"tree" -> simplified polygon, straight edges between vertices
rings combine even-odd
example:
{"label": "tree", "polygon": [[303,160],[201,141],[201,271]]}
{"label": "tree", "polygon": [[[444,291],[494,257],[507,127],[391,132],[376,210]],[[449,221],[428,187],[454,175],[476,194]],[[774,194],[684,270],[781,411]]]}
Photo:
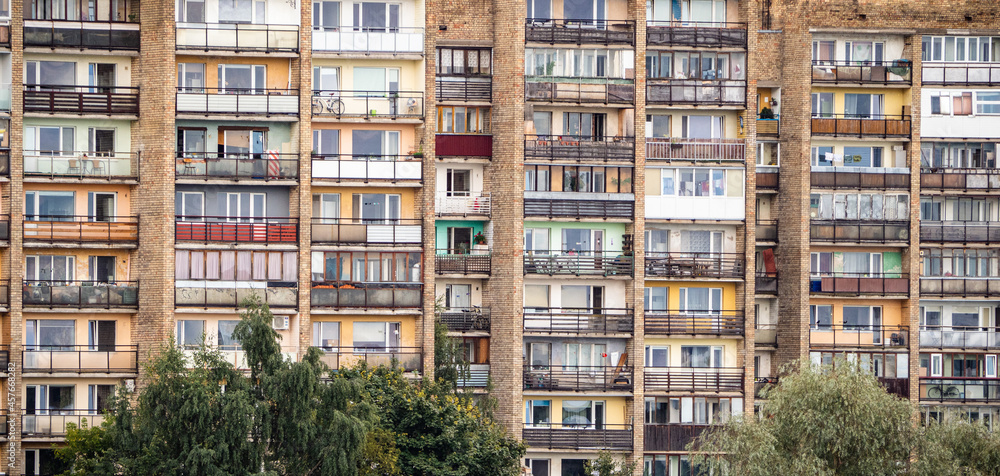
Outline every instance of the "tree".
{"label": "tree", "polygon": [[631,476],[634,472],[637,463],[627,463],[623,457],[621,460],[616,460],[612,453],[602,450],[596,460],[588,460],[585,464],[584,469],[584,473],[588,475],[603,476]]}

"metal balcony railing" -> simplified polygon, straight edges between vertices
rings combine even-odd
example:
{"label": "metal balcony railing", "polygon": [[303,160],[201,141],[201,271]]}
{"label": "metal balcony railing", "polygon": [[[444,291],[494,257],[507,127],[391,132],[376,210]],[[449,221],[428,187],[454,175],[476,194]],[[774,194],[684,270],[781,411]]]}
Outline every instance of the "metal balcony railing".
{"label": "metal balcony railing", "polygon": [[83,151],[46,151],[24,150],[24,176],[31,177],[66,178],[108,180],[137,180],[139,171],[139,153],[135,152]]}
{"label": "metal balcony railing", "polygon": [[25,306],[37,307],[62,308],[138,308],[139,281],[114,281],[108,282],[98,281],[54,280],[23,280],[22,289],[22,299]]}
{"label": "metal balcony railing", "polygon": [[475,102],[490,102],[492,98],[492,78],[489,76],[451,76],[437,75],[435,83],[435,96],[438,101]]}
{"label": "metal balcony railing", "polygon": [[1000,222],[964,221],[922,221],[920,223],[920,238],[922,242],[993,243],[1000,242]]}
{"label": "metal balcony railing", "polygon": [[979,168],[925,168],[921,168],[920,177],[921,190],[935,189],[992,193],[1000,190],[1000,170]]}
{"label": "metal balcony railing", "polygon": [[666,252],[647,252],[645,260],[646,277],[698,278],[719,278],[742,279],[744,272],[744,258],[742,254],[736,253],[667,252]]}
{"label": "metal balcony railing", "polygon": [[372,219],[368,220],[347,218],[312,218],[311,231],[311,238],[313,243],[347,244],[362,244],[382,246],[390,245],[420,245],[422,241],[422,219]]}
{"label": "metal balcony railing", "polygon": [[139,87],[111,86],[86,86],[39,84],[24,84],[23,108],[25,112],[33,112],[78,114],[137,115],[139,111]]}
{"label": "metal balcony railing", "polygon": [[489,250],[484,253],[477,254],[478,250],[474,250],[470,253],[459,253],[452,249],[437,249],[435,256],[435,268],[436,274],[487,275],[491,274],[491,256]]}
{"label": "metal balcony railing", "polygon": [[325,352],[320,360],[332,369],[339,369],[343,367],[351,367],[360,362],[365,362],[369,367],[397,365],[405,371],[422,371],[422,347],[402,347],[398,346],[372,347],[338,346],[340,347],[316,347]]}
{"label": "metal balcony railing", "polygon": [[481,215],[490,216],[491,212],[491,197],[489,192],[438,192],[436,198],[435,210],[438,215]]}
{"label": "metal balcony railing", "polygon": [[570,160],[575,161],[634,162],[635,154],[635,142],[634,137],[602,137],[567,135],[538,135],[524,141],[524,156],[526,160]]}
{"label": "metal balcony railing", "polygon": [[778,273],[777,271],[770,273],[763,271],[757,271],[755,274],[755,294],[777,294],[778,290]]}
{"label": "metal balcony railing", "polygon": [[362,27],[347,25],[345,26],[313,27],[312,36],[312,48],[314,52],[373,53],[398,54],[424,54],[424,27],[395,26],[391,27]]}
{"label": "metal balcony railing", "polygon": [[744,368],[725,368],[719,367],[711,368],[673,367],[651,367],[647,366],[644,370],[645,390],[650,391],[679,391],[702,392],[742,392],[744,388]]}
{"label": "metal balcony railing", "polygon": [[594,77],[525,76],[525,99],[529,101],[564,102],[582,104],[634,104],[635,98],[635,89],[634,80],[628,79]]}
{"label": "metal balcony railing", "polygon": [[299,51],[299,29],[297,25],[254,24],[242,23],[184,23],[178,22],[176,30],[176,49],[181,50],[256,52],[274,53],[279,52],[293,53]]}
{"label": "metal balcony railing", "polygon": [[810,223],[810,239],[814,241],[824,241],[846,243],[897,243],[904,244],[909,242],[910,232],[910,221],[871,221],[849,220],[821,220],[813,219]]}
{"label": "metal balcony railing", "polygon": [[176,98],[176,112],[180,114],[189,113],[195,114],[246,115],[269,115],[287,116],[299,114],[299,100],[298,89],[234,88],[188,88],[182,87],[177,89]]}
{"label": "metal balcony railing", "polygon": [[1000,277],[994,276],[966,277],[931,277],[921,276],[920,281],[920,296],[956,297],[1000,296]]}
{"label": "metal balcony railing", "polygon": [[908,337],[908,326],[859,324],[855,325],[829,325],[817,324],[810,329],[810,347],[815,349],[824,348],[868,348],[872,347],[885,348],[905,348]]}
{"label": "metal balcony railing", "polygon": [[656,424],[646,423],[644,426],[644,448],[646,452],[653,451],[661,452],[665,451],[686,452],[688,444],[701,435],[701,433],[712,427],[711,425],[671,424]]}
{"label": "metal balcony railing", "polygon": [[696,161],[725,162],[745,162],[745,143],[743,139],[725,139],[721,138],[711,139],[677,138],[646,138],[646,155],[648,160],[673,160]]}
{"label": "metal balcony railing", "polygon": [[484,388],[488,386],[490,374],[490,364],[468,364],[467,368],[465,367],[459,368],[457,386],[463,388]]}
{"label": "metal balcony railing", "polygon": [[394,283],[332,282],[313,282],[311,296],[311,306],[315,308],[363,308],[416,309],[421,309],[423,304],[421,283]]}
{"label": "metal balcony railing", "polygon": [[272,308],[298,308],[298,290],[297,283],[293,281],[258,281],[242,280],[240,281],[201,281],[197,283],[185,282],[176,286],[175,291],[175,305],[179,307],[214,308],[239,308],[245,299],[255,295]]}
{"label": "metal balcony railing", "polygon": [[631,366],[570,366],[554,364],[545,366],[533,365],[523,365],[523,390],[561,390],[584,391],[631,391],[633,387],[633,371]]}
{"label": "metal balcony railing", "polygon": [[549,19],[527,18],[525,29],[525,41],[553,44],[581,45],[586,44],[615,45],[635,46],[635,21],[628,20],[582,19]]}
{"label": "metal balcony railing", "polygon": [[62,409],[30,410],[23,410],[21,416],[21,436],[26,437],[51,437],[66,436],[70,422],[79,429],[85,421],[87,426],[92,428],[99,427],[106,416],[97,410],[79,409]]}
{"label": "metal balcony railing", "polygon": [[973,326],[969,327],[957,326],[936,326],[922,325],[919,332],[919,343],[921,348],[932,348],[943,349],[947,348],[962,349],[1000,349],[1000,327],[993,327]]}
{"label": "metal balcony railing", "polygon": [[72,48],[83,48],[109,50],[127,50],[138,51],[140,47],[140,26],[139,22],[109,21],[80,21],[25,18],[23,27],[24,41],[25,47]]}
{"label": "metal balcony railing", "polygon": [[570,307],[556,308],[545,307],[543,308],[525,307],[523,313],[523,333],[551,333],[585,335],[634,334],[634,311],[630,308],[574,308]]}
{"label": "metal balcony railing", "polygon": [[1000,82],[1000,63],[939,63],[923,62],[921,68],[922,84],[930,86],[994,86]]}
{"label": "metal balcony railing", "polygon": [[897,189],[910,190],[910,173],[890,172],[876,168],[871,171],[862,172],[850,171],[843,171],[834,166],[828,170],[818,170],[814,168],[811,174],[811,187],[816,188],[835,189],[840,188],[863,189]]}
{"label": "metal balcony railing", "polygon": [[66,346],[44,345],[28,345],[22,352],[23,372],[42,372],[46,373],[65,372],[90,373],[138,373],[137,345],[98,345],[84,346],[72,345]]}
{"label": "metal balcony railing", "polygon": [[293,217],[251,217],[199,216],[191,216],[177,215],[175,222],[175,241],[205,242],[252,243],[272,244],[279,243],[298,243],[298,219]]}
{"label": "metal balcony railing", "polygon": [[493,140],[492,135],[484,134],[436,134],[435,139],[435,157],[458,157],[481,158],[491,159],[493,152]]}
{"label": "metal balcony railing", "polygon": [[865,295],[887,296],[892,295],[909,296],[909,274],[891,273],[882,274],[874,273],[847,273],[839,272],[834,274],[819,276],[810,276],[810,292],[818,294]]}
{"label": "metal balcony railing", "polygon": [[[633,197],[629,200],[585,199],[560,199],[524,198],[524,216],[545,217],[573,217],[632,218],[634,214],[634,197],[630,194],[624,194],[625,197]],[[572,196],[573,192],[567,192],[562,195]],[[604,194],[596,194],[600,196]]]}
{"label": "metal balcony railing", "polygon": [[756,187],[758,191],[777,191],[779,188],[779,178],[780,174],[776,171],[772,172],[762,172],[758,171],[755,175],[756,177]]}
{"label": "metal balcony railing", "polygon": [[848,61],[812,60],[812,84],[839,84],[844,83],[888,86],[893,85],[912,85],[912,63],[905,59],[880,62],[870,61]]}
{"label": "metal balcony railing", "polygon": [[908,138],[911,134],[911,115],[879,115],[875,116],[838,114],[826,114],[821,117],[811,117],[811,135],[826,135],[836,137],[878,138]]}
{"label": "metal balcony railing", "polygon": [[685,80],[671,79],[649,78],[647,85],[647,103],[654,105],[707,105],[741,107],[746,107],[746,80],[709,80],[691,79]]}
{"label": "metal balcony railing", "polygon": [[708,311],[692,310],[646,310],[644,318],[644,333],[652,335],[705,335],[728,336],[744,336],[744,312],[739,310]]}
{"label": "metal balcony railing", "polygon": [[747,24],[738,22],[704,22],[665,20],[647,20],[647,45],[692,47],[699,48],[747,48]]}
{"label": "metal balcony railing", "polygon": [[632,266],[634,257],[624,255],[619,251],[597,252],[579,252],[571,250],[535,250],[525,252],[524,259],[524,274],[564,275],[633,276]]}
{"label": "metal balcony railing", "polygon": [[765,220],[761,219],[756,221],[755,226],[756,241],[776,242],[779,240],[778,225],[778,220]]}
{"label": "metal balcony railing", "polygon": [[316,180],[342,182],[347,181],[361,181],[366,183],[373,181],[410,182],[417,184],[422,180],[422,156],[406,155],[323,154],[312,154],[312,179]]}
{"label": "metal balcony railing", "polygon": [[359,90],[313,90],[312,95],[312,115],[319,117],[363,117],[370,120],[379,119],[419,118],[424,116],[424,99],[422,91],[381,91]]}
{"label": "metal balcony railing", "polygon": [[175,161],[175,178],[180,179],[223,180],[261,180],[265,181],[280,180],[294,180],[298,178],[299,154],[295,153],[288,153],[268,152],[251,154],[247,153],[223,153],[185,152],[177,151]]}
{"label": "metal balcony railing", "polygon": [[482,308],[478,306],[470,308],[448,308],[443,310],[440,315],[440,320],[451,332],[490,332],[491,318],[490,308]]}
{"label": "metal balcony railing", "polygon": [[23,237],[25,242],[61,242],[84,243],[131,244],[138,243],[138,232],[139,218],[134,216],[107,216],[103,217],[81,216],[54,216],[26,215],[23,224]]}
{"label": "metal balcony railing", "polygon": [[965,402],[993,403],[1000,402],[1000,379],[994,378],[973,377],[957,378],[921,377],[919,381],[920,402],[933,401],[954,403]]}
{"label": "metal balcony railing", "polygon": [[539,448],[562,449],[629,450],[633,447],[632,426],[627,424],[608,424],[604,423],[592,424],[543,423],[537,423],[523,427],[522,440],[530,447]]}

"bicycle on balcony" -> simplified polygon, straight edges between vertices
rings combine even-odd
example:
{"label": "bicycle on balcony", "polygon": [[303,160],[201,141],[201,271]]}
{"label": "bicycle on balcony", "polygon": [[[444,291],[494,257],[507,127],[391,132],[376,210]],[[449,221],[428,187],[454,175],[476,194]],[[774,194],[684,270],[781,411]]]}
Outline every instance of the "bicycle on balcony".
{"label": "bicycle on balcony", "polygon": [[342,115],[345,109],[345,103],[337,97],[326,97],[318,96],[312,98],[312,112],[314,115],[323,114],[327,114]]}

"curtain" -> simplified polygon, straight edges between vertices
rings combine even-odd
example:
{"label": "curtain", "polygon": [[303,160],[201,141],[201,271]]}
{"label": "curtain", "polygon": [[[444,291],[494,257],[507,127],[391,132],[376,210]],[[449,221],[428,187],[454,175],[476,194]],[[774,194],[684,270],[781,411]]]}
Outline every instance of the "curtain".
{"label": "curtain", "polygon": [[237,252],[236,263],[236,279],[243,281],[251,280],[251,266],[252,254],[248,251]]}
{"label": "curtain", "polygon": [[191,251],[191,274],[190,279],[197,280],[205,279],[205,259],[204,252]]}
{"label": "curtain", "polygon": [[272,281],[278,281],[282,279],[283,253],[278,253],[269,253],[267,257],[267,280]]}
{"label": "curtain", "polygon": [[220,278],[224,280],[235,280],[236,274],[236,253],[232,251],[224,251],[220,253]]}
{"label": "curtain", "polygon": [[283,264],[282,281],[291,282],[297,281],[297,256],[295,252],[285,252],[283,255]]}
{"label": "curtain", "polygon": [[208,251],[206,254],[206,268],[205,279],[215,280],[220,279],[220,252],[216,251]]}
{"label": "curtain", "polygon": [[175,252],[175,280],[184,280],[189,279],[190,259],[190,252],[179,250]]}
{"label": "curtain", "polygon": [[254,252],[252,255],[252,280],[263,281],[261,280],[266,280],[266,266],[267,258],[270,253],[266,252]]}

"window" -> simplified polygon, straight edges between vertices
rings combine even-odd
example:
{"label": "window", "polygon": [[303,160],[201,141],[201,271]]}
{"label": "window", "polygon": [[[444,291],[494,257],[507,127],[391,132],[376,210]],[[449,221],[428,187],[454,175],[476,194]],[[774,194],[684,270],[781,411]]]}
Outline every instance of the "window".
{"label": "window", "polygon": [[599,252],[603,251],[603,242],[604,230],[577,229],[565,228],[562,231],[563,251],[570,251],[582,254],[589,254],[593,252]]}
{"label": "window", "polygon": [[378,2],[359,2],[353,4],[353,23],[355,31],[361,30],[366,31],[385,32],[387,28],[391,31],[398,31],[401,6],[400,4],[390,4]]}
{"label": "window", "polygon": [[551,166],[538,166],[526,165],[524,169],[525,171],[525,191],[549,191],[551,188],[550,180],[551,174],[550,172]]}
{"label": "window", "polygon": [[233,222],[252,222],[262,220],[266,215],[266,194],[262,193],[253,193],[243,192],[241,193],[224,193],[219,195],[225,200],[226,208],[226,221]]}
{"label": "window", "polygon": [[592,21],[583,23],[593,23],[592,20],[600,20],[604,19],[606,14],[605,9],[605,0],[572,0],[564,3],[563,8],[564,18],[578,20],[590,20]]}
{"label": "window", "polygon": [[780,156],[780,143],[774,142],[757,142],[757,148],[756,165],[762,167],[775,167],[779,166]]}
{"label": "window", "polygon": [[175,211],[182,221],[202,221],[204,214],[204,192],[196,192],[176,191]]}
{"label": "window", "polygon": [[744,179],[742,170],[736,169],[712,169],[700,167],[696,168],[661,169],[661,187],[662,195],[673,195],[684,196],[713,197],[741,197],[743,193]]}
{"label": "window", "polygon": [[839,194],[812,194],[810,199],[811,217],[827,220],[863,220],[867,221],[876,220],[909,220],[909,201],[907,195],[885,194]]}
{"label": "window", "polygon": [[375,224],[383,223],[390,224],[400,219],[401,207],[401,195],[395,194],[352,194],[352,207],[354,220],[361,220],[362,223]]}
{"label": "window", "polygon": [[182,157],[198,158],[203,157],[206,151],[206,140],[207,130],[204,128],[178,128],[177,136],[178,142],[177,149]]}
{"label": "window", "polygon": [[855,64],[881,64],[884,60],[884,43],[867,41],[847,41],[845,44],[845,58],[846,62],[852,62]]}
{"label": "window", "polygon": [[524,308],[538,310],[541,312],[548,312],[550,304],[549,301],[550,287],[547,285],[538,285],[524,284]]}
{"label": "window", "polygon": [[602,429],[604,424],[604,412],[605,406],[603,401],[577,400],[562,400],[562,424],[564,428],[589,428]]}
{"label": "window", "polygon": [[875,119],[881,119],[884,113],[884,95],[878,94],[851,94],[849,93],[844,95],[845,105],[845,116],[849,117]]}
{"label": "window", "polygon": [[634,69],[634,59],[631,51],[626,50],[525,48],[525,74],[529,76],[551,76],[581,78],[626,78],[626,72]]}
{"label": "window", "polygon": [[206,65],[203,63],[178,63],[178,87],[182,89],[178,92],[185,93],[203,93],[206,85]]}
{"label": "window", "polygon": [[74,408],[75,410],[74,401],[75,385],[27,385],[24,406],[26,414],[42,414],[69,415]]}
{"label": "window", "polygon": [[[667,55],[661,53],[656,61],[658,65],[657,77],[667,79],[664,73],[671,73],[671,79],[699,79],[711,81],[730,80],[742,80],[746,79],[745,66],[745,53],[720,53],[704,51],[674,51]],[[668,66],[665,61],[672,61],[672,65]]]}
{"label": "window", "polygon": [[75,128],[71,127],[25,127],[24,145],[27,155],[36,154],[42,156],[47,156],[74,155],[75,147]]}
{"label": "window", "polygon": [[743,398],[711,397],[646,397],[644,423],[649,424],[718,424],[725,423],[733,416],[742,414]]}
{"label": "window", "polygon": [[544,459],[531,458],[525,460],[525,464],[531,471],[532,476],[550,476],[550,460]]}
{"label": "window", "polygon": [[692,368],[721,368],[723,363],[722,350],[722,346],[681,346],[681,367]]}
{"label": "window", "polygon": [[227,64],[218,64],[218,88],[220,94],[264,94],[266,87],[266,66],[262,65]]}
{"label": "window", "polygon": [[485,134],[490,132],[490,108],[484,107],[438,106],[437,129],[437,133],[474,134]]}
{"label": "window", "polygon": [[313,86],[314,94],[325,95],[335,95],[339,93],[340,87],[340,67],[333,67],[317,66],[313,68]]}
{"label": "window", "polygon": [[195,350],[202,344],[205,333],[205,320],[177,320],[177,344],[187,350]]}
{"label": "window", "polygon": [[644,308],[646,311],[659,312],[667,312],[668,295],[669,287],[646,287],[644,290]]}
{"label": "window", "polygon": [[469,48],[437,48],[437,75],[476,76],[478,75],[485,76],[491,75],[491,50],[487,49]]}
{"label": "window", "polygon": [[355,348],[355,352],[374,352],[390,350],[399,347],[400,343],[400,322],[353,322],[353,345]]}
{"label": "window", "polygon": [[113,256],[90,256],[88,259],[88,280],[97,283],[115,283],[115,266],[117,258]]}
{"label": "window", "polygon": [[995,115],[1000,114],[1000,92],[984,91],[976,91],[976,114],[991,115]]}
{"label": "window", "polygon": [[563,112],[563,123],[564,133],[567,135],[584,137],[593,140],[599,140],[603,138],[605,134],[605,130],[606,114],[600,113],[591,113]]}
{"label": "window", "polygon": [[89,351],[109,352],[115,351],[116,343],[116,321],[112,320],[92,320],[88,322],[88,347]]}
{"label": "window", "polygon": [[1000,252],[992,249],[950,249],[928,248],[920,251],[923,258],[922,276],[967,277],[998,277],[998,256]]}
{"label": "window", "polygon": [[692,254],[696,256],[702,256],[706,254],[717,254],[722,252],[723,232],[717,231],[684,230],[680,232],[681,240],[681,251]]}
{"label": "window", "polygon": [[178,22],[195,23],[205,23],[205,0],[181,0],[178,10]]}
{"label": "window", "polygon": [[843,314],[843,326],[844,330],[856,330],[881,331],[881,307],[857,306],[844,306],[842,310]]}
{"label": "window", "polygon": [[356,129],[352,131],[352,155],[370,160],[391,160],[399,155],[400,131],[374,130],[360,130]]}
{"label": "window", "polygon": [[337,1],[313,1],[313,26],[314,30],[336,30],[340,25],[340,16],[341,2]]}
{"label": "window", "polygon": [[75,344],[75,320],[54,320],[46,319],[44,320],[27,320],[25,328],[25,344],[30,350],[63,351],[72,351]]}
{"label": "window", "polygon": [[921,167],[977,168],[997,168],[996,151],[996,143],[966,142],[949,143],[944,142],[922,142],[921,147]]}
{"label": "window", "polygon": [[812,93],[811,97],[812,99],[812,117],[817,118],[829,118],[833,117],[834,98],[832,93]]}
{"label": "window", "polygon": [[673,60],[673,53],[669,52],[648,50],[646,55],[647,63],[647,78],[652,78],[671,79],[673,76],[672,72]]}
{"label": "window", "polygon": [[214,280],[233,281],[295,282],[297,278],[297,252],[265,251],[201,251],[175,250],[175,276],[177,280],[216,281]]}
{"label": "window", "polygon": [[669,230],[653,229],[647,229],[645,233],[646,253],[655,255],[659,253],[661,255],[669,251]]}
{"label": "window", "polygon": [[90,413],[95,414],[103,414],[111,411],[110,402],[115,390],[115,385],[88,385],[88,408]]}
{"label": "window", "polygon": [[525,237],[524,244],[526,253],[537,254],[547,254],[550,247],[549,236],[549,229],[545,228],[525,228]]}
{"label": "window", "polygon": [[682,116],[682,131],[681,135],[683,138],[700,139],[722,138],[723,134],[723,116],[711,116],[694,115],[690,116]]}
{"label": "window", "polygon": [[65,192],[61,191],[27,191],[25,194],[25,220],[30,221],[72,221],[75,214],[75,193],[70,191]]}
{"label": "window", "polygon": [[398,68],[387,68],[361,67],[355,66],[353,69],[353,82],[356,96],[381,97],[385,97],[388,93],[399,92],[400,72]]}
{"label": "window", "polygon": [[312,272],[314,281],[337,282],[419,282],[421,278],[420,273],[421,253],[414,252],[325,252],[316,251],[312,253]]}
{"label": "window", "polygon": [[551,0],[527,0],[527,19],[532,20],[547,20],[552,18],[551,10]]}
{"label": "window", "polygon": [[920,306],[920,322],[921,330],[937,330],[942,324],[942,316],[941,307],[930,307]]}
{"label": "window", "polygon": [[646,134],[648,138],[667,138],[672,136],[671,127],[671,115],[647,115],[646,122]]}
{"label": "window", "polygon": [[832,329],[833,311],[832,305],[810,305],[810,328],[814,330],[828,330]]}
{"label": "window", "polygon": [[551,400],[529,400],[525,402],[525,424],[528,426],[541,426],[546,427],[550,425],[551,421]]}
{"label": "window", "polygon": [[225,0],[219,2],[219,23],[251,23],[253,18],[253,6],[257,3],[263,3],[258,0],[255,2],[252,0]]}
{"label": "window", "polygon": [[812,47],[812,58],[815,64],[833,64],[835,57],[835,41],[831,40],[822,40],[820,41],[814,41]]}
{"label": "window", "polygon": [[447,196],[471,196],[471,191],[472,171],[469,169],[452,169],[446,169],[445,191]]}
{"label": "window", "polygon": [[233,337],[233,333],[240,320],[218,320],[217,338],[218,348],[224,351],[241,350],[241,343]]}
{"label": "window", "polygon": [[45,255],[29,255],[25,257],[25,279],[28,281],[53,281],[49,284],[55,285],[72,282],[75,278],[75,256]]}
{"label": "window", "polygon": [[722,304],[722,288],[680,288],[679,293],[679,303],[681,311],[693,313],[717,313],[721,310]]}
{"label": "window", "polygon": [[50,61],[25,61],[25,82],[29,87],[34,86],[38,89],[65,89],[74,87],[77,84],[76,79],[76,63],[72,62]]}
{"label": "window", "polygon": [[922,197],[920,204],[921,208],[920,213],[920,217],[921,221],[941,221],[941,217],[942,203],[931,199]]}
{"label": "window", "polygon": [[321,219],[320,221],[325,224],[334,224],[338,222],[340,217],[340,195],[336,193],[317,193],[313,195],[313,217]]}
{"label": "window", "polygon": [[340,152],[340,146],[339,142],[340,130],[336,129],[313,129],[313,147],[317,155],[322,156],[337,156]]}
{"label": "window", "polygon": [[444,305],[446,309],[470,309],[472,306],[471,302],[472,288],[470,284],[445,284]]}
{"label": "window", "polygon": [[645,367],[669,367],[669,346],[647,346],[645,348]]}
{"label": "window", "polygon": [[608,366],[610,357],[608,357],[606,345],[602,344],[580,343],[565,343],[563,367],[584,367],[587,372],[593,367],[604,367]]}
{"label": "window", "polygon": [[942,61],[951,62],[996,62],[1000,53],[1000,37],[940,37],[924,36],[922,40],[922,57],[925,62],[938,62]]}
{"label": "window", "polygon": [[313,346],[328,349],[340,347],[340,322],[321,322],[313,321]]}

